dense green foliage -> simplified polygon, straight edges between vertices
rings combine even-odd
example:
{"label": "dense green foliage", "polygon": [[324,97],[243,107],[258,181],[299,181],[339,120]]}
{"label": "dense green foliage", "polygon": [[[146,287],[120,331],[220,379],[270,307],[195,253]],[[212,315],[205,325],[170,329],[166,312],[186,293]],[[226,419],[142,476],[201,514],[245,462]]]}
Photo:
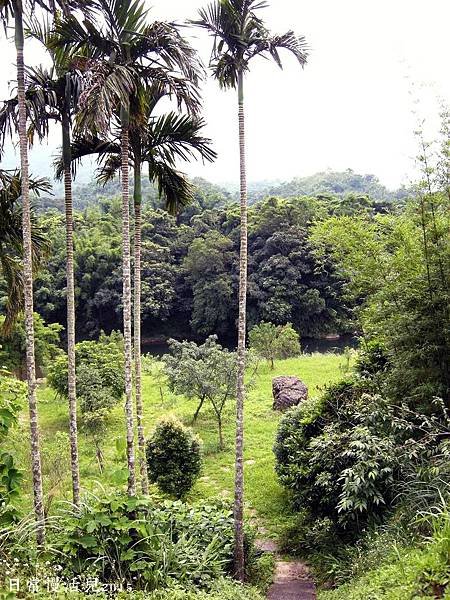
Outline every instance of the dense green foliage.
{"label": "dense green foliage", "polygon": [[147,443],[146,452],[149,480],[157,485],[161,491],[177,498],[183,498],[192,487],[200,473],[202,464],[200,439],[187,428],[178,420],[174,418],[166,417],[157,424],[153,433]]}
{"label": "dense green foliage", "polygon": [[[36,366],[38,374],[42,375],[48,366],[54,360],[61,354],[60,345],[60,334],[64,327],[57,323],[46,324],[43,318],[38,313],[34,313],[35,344]],[[14,373],[19,377],[23,377],[25,372],[25,364],[24,360],[25,346],[25,331],[24,324],[22,319],[18,319],[13,326],[12,331],[8,335],[2,334],[1,327],[4,321],[4,317],[0,314],[0,369],[3,368]]]}
{"label": "dense green foliage", "polygon": [[274,360],[277,358],[288,358],[300,354],[300,345],[299,334],[293,329],[291,324],[281,325],[276,326],[272,323],[261,322],[261,323],[253,327],[249,333],[250,348],[259,356],[267,360],[270,364],[272,369],[274,368]]}
{"label": "dense green foliage", "polygon": [[390,412],[380,397],[368,395],[361,384],[344,381],[328,389],[319,403],[315,400],[306,402],[288,413],[283,419],[279,427],[275,448],[277,472],[283,484],[291,491],[294,505],[298,509],[307,509],[313,518],[325,520],[324,525],[339,532],[354,534],[360,532],[369,519],[375,519],[390,503],[392,498],[395,463],[394,441],[391,430]]}
{"label": "dense green foliage", "polygon": [[14,500],[18,497],[23,475],[17,468],[15,462],[14,455],[5,449],[5,443],[11,428],[17,424],[19,414],[25,403],[26,393],[26,385],[14,378],[5,375],[0,372],[0,522],[4,523],[16,518],[17,514],[14,504]]}
{"label": "dense green foliage", "polygon": [[448,233],[450,229],[450,200],[448,194],[432,193],[412,201],[400,216],[380,216],[374,219],[361,216],[333,218],[315,227],[314,238],[321,246],[330,250],[343,275],[348,279],[347,294],[362,299],[359,317],[368,338],[382,343],[389,366],[384,377],[384,393],[399,402],[406,400],[413,406],[425,411],[429,409],[433,396],[441,397],[450,406],[450,370],[448,358],[450,354],[450,317],[449,308],[450,270],[450,249]]}
{"label": "dense green foliage", "polygon": [[[150,208],[147,202],[143,208],[142,254],[142,304],[144,336],[205,336],[214,332],[225,340],[233,340],[236,320],[237,272],[239,212],[234,203],[223,206],[221,200],[211,206],[206,200],[189,206],[179,219],[179,224],[162,210]],[[308,240],[311,224],[329,214],[330,202],[310,197],[286,199],[271,198],[260,202],[249,210],[249,327],[263,320],[279,324],[290,322],[304,336],[312,336],[329,331],[344,330],[348,327],[349,307],[341,298],[342,281],[329,260],[315,255]],[[102,198],[97,205],[75,213],[75,271],[78,333],[84,337],[95,337],[103,330],[119,329],[121,322],[120,207],[117,201]],[[53,243],[46,270],[41,272],[36,281],[36,309],[47,321],[65,323],[65,249],[63,217],[55,212],[46,212],[39,221]],[[351,204],[352,210],[359,211],[358,205]]]}
{"label": "dense green foliage", "polygon": [[[87,398],[89,394],[90,380],[92,385],[111,397],[112,401],[118,402],[122,397],[124,390],[123,357],[123,343],[121,334],[114,332],[109,336],[102,334],[97,342],[91,341],[79,342],[76,346],[76,354],[77,370],[82,367],[80,395]],[[67,397],[67,355],[60,355],[50,366],[48,374],[48,383],[60,396]],[[85,404],[86,409],[92,408],[86,398]]]}
{"label": "dense green foliage", "polygon": [[131,582],[133,589],[152,590],[165,587],[176,581],[189,585],[208,587],[216,578],[229,572],[231,566],[233,539],[231,513],[225,507],[209,505],[192,506],[178,502],[159,502],[152,498],[132,498],[118,495],[102,499],[83,507],[80,515],[76,513],[62,517],[52,543],[55,550],[55,561],[63,567],[63,573],[70,577],[75,573],[83,583],[95,576],[103,583]]}
{"label": "dense green foliage", "polygon": [[353,552],[352,562],[336,564],[337,569],[341,569],[340,577],[346,566],[351,569],[346,578],[354,578],[332,591],[324,591],[319,594],[320,600],[365,600],[369,598],[390,600],[421,599],[449,598],[450,557],[450,523],[448,509],[441,506],[435,508],[432,514],[422,515],[422,529],[425,523],[429,532],[428,538],[416,541],[417,546],[398,544],[392,534],[387,540],[384,534],[375,534],[370,541],[370,546],[364,545]]}

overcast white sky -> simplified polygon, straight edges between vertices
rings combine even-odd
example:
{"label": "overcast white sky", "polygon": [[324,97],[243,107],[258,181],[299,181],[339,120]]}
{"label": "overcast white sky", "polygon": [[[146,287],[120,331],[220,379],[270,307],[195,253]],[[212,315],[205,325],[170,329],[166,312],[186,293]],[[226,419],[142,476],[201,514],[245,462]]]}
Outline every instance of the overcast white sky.
{"label": "overcast white sky", "polygon": [[[306,37],[311,49],[309,63],[303,71],[291,56],[286,55],[283,72],[268,61],[256,59],[246,83],[248,158],[249,180],[288,179],[326,169],[342,170],[348,168],[363,173],[375,173],[388,187],[397,187],[412,175],[415,146],[413,135],[416,119],[412,113],[414,107],[433,123],[438,111],[438,99],[450,100],[448,24],[450,20],[450,0],[291,0],[272,0],[271,6],[261,13],[272,30],[280,33],[291,28]],[[206,134],[213,139],[219,157],[215,164],[206,166],[193,163],[183,168],[188,174],[202,176],[216,182],[238,180],[236,98],[233,92],[223,93],[211,79],[204,85],[204,113],[207,123]],[[153,19],[182,21],[196,16],[197,9],[205,4],[205,0],[152,0],[149,4]],[[3,39],[0,43],[1,62],[0,97],[8,95],[8,81],[14,80],[14,47]],[[56,131],[46,148],[34,148],[31,161],[33,172],[41,171],[49,153],[53,152],[60,141]],[[187,30],[203,59],[208,61],[211,42],[204,33]],[[29,43],[26,54],[26,62],[35,64],[45,60],[42,52]],[[11,154],[5,166],[12,166],[14,160]],[[415,106],[410,92],[414,90]]]}

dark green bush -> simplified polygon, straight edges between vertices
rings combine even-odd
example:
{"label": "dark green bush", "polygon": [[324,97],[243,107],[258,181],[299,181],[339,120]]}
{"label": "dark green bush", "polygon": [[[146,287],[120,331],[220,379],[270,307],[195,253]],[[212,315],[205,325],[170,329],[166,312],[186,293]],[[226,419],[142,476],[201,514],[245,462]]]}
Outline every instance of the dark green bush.
{"label": "dark green bush", "polygon": [[180,421],[173,417],[168,417],[158,423],[153,434],[147,443],[146,452],[149,478],[152,483],[156,483],[161,491],[177,498],[181,498],[190,490],[200,473],[202,464],[200,439],[189,429],[184,426]]}
{"label": "dark green bush", "polygon": [[395,441],[392,431],[392,409],[380,397],[367,394],[363,385],[358,382],[344,381],[329,388],[320,402],[312,400],[288,412],[280,423],[275,444],[276,470],[282,484],[290,491],[294,507],[298,510],[306,509],[316,518],[322,519],[329,518],[337,530],[347,535],[356,534],[372,519],[380,516],[391,501],[391,490],[396,461]]}
{"label": "dark green bush", "polygon": [[361,377],[365,379],[372,380],[376,379],[386,373],[389,367],[389,361],[385,345],[377,340],[370,340],[362,345],[361,349],[359,351],[357,359],[354,366],[355,372]]}
{"label": "dark green bush", "polygon": [[309,555],[324,547],[340,542],[336,536],[335,526],[332,520],[328,517],[322,518],[313,517],[309,511],[305,510],[301,510],[285,521],[280,533],[279,540],[280,550],[284,553],[293,555],[298,554],[302,555],[305,554]]}

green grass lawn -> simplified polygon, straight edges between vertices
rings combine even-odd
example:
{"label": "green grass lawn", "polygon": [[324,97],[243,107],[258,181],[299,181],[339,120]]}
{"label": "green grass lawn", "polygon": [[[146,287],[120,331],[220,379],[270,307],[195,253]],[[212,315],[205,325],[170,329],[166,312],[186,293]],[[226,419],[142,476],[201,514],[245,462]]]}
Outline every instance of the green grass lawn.
{"label": "green grass lawn", "polygon": [[[271,532],[275,533],[288,509],[284,493],[277,481],[274,471],[273,443],[280,416],[272,410],[272,396],[271,385],[272,377],[279,375],[296,375],[307,384],[310,396],[318,395],[325,385],[340,378],[345,359],[341,355],[317,353],[277,362],[273,371],[263,362],[259,367],[254,384],[249,392],[245,409],[245,462],[246,504],[249,516],[255,517]],[[65,400],[57,399],[52,390],[43,385],[39,389],[39,411],[42,436],[43,464],[46,494],[57,499],[70,499],[70,477],[68,439],[65,434],[58,433],[67,431],[67,408]],[[217,428],[212,411],[207,405],[203,409],[194,428],[204,442],[204,471],[189,496],[190,500],[206,499],[219,496],[228,499],[232,499],[234,458],[234,404],[230,403],[226,410],[224,422],[225,451],[218,451]],[[96,494],[118,486],[114,481],[114,472],[120,469],[126,461],[120,442],[124,437],[123,407],[118,406],[111,415],[107,435],[104,442],[104,451],[106,467],[104,473],[100,473],[92,442],[80,430],[80,470],[83,487]],[[171,394],[168,390],[164,390],[164,401],[161,400],[159,389],[150,376],[143,376],[143,396],[145,411],[145,431],[148,436],[160,416],[172,413],[182,419],[186,424],[190,424],[196,407],[195,401]],[[20,430],[15,433],[15,448],[23,468],[27,469],[28,456],[27,425],[27,414],[24,410]]]}

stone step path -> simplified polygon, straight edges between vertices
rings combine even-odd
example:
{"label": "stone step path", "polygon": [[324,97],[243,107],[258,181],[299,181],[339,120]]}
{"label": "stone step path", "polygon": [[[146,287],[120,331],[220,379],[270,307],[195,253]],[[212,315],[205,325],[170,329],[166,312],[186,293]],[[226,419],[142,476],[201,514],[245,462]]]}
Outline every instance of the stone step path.
{"label": "stone step path", "polygon": [[276,571],[274,581],[268,592],[268,600],[315,600],[316,596],[314,584],[310,577],[308,569],[304,563],[300,561],[290,561],[276,560]]}
{"label": "stone step path", "polygon": [[[279,556],[276,560],[276,568],[274,581],[269,590],[268,595],[268,600],[316,600],[316,594],[314,582],[311,579],[308,567],[301,561],[292,561],[282,560]],[[256,544],[260,549],[266,552],[271,552],[278,556],[278,548],[275,541],[268,539],[257,539]]]}

